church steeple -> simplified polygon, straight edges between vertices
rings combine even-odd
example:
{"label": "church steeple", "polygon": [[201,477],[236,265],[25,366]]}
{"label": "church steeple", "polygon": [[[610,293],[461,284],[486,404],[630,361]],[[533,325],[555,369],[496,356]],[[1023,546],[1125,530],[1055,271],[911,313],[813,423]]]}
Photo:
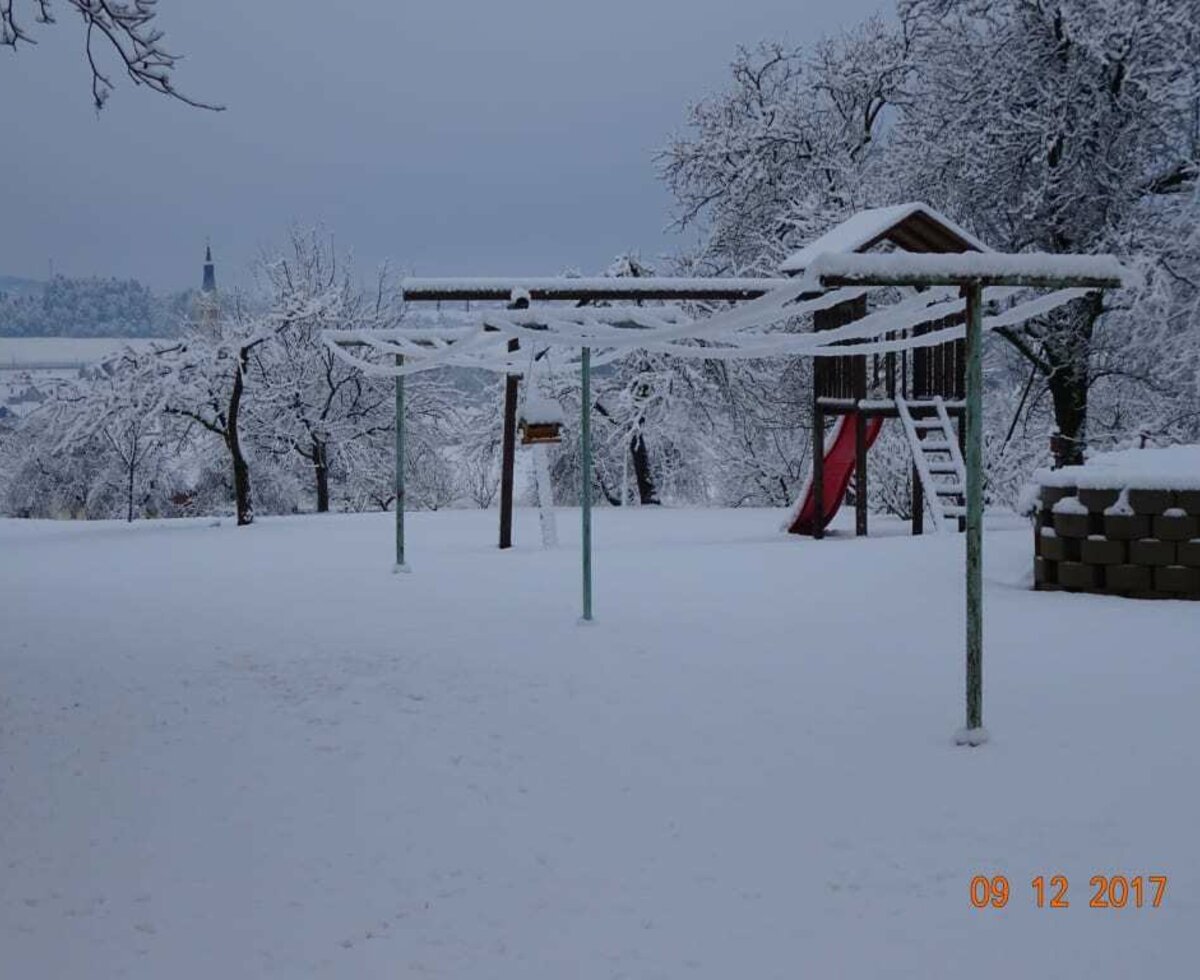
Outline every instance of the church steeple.
{"label": "church steeple", "polygon": [[207,293],[215,293],[216,289],[215,270],[214,264],[212,256],[211,245],[206,245],[206,253],[203,273],[202,292]]}

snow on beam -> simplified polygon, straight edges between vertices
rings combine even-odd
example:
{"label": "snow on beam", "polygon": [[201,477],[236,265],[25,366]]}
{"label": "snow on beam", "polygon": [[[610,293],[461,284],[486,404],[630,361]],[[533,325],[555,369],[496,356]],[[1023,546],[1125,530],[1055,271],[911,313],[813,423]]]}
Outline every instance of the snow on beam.
{"label": "snow on beam", "polygon": [[973,284],[1052,288],[1066,286],[1089,288],[1117,288],[1135,282],[1133,274],[1111,255],[1058,255],[1042,253],[958,253],[938,254],[897,252],[885,254],[823,254],[814,260],[808,273],[827,287],[853,285],[964,285]]}
{"label": "snow on beam", "polygon": [[612,300],[633,298],[647,300],[736,300],[757,298],[788,284],[791,280],[770,278],[636,277],[620,278],[616,277],[486,277],[482,278],[406,278],[400,285],[407,301],[509,301],[516,295],[527,294],[531,300]]}

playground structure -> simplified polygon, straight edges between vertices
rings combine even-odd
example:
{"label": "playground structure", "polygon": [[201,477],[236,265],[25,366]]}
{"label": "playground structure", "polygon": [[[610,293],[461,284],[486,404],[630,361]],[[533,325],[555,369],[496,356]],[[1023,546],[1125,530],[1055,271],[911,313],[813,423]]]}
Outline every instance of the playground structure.
{"label": "playground structure", "polygon": [[[885,353],[814,357],[811,424],[813,441],[811,474],[789,518],[788,531],[820,538],[853,483],[856,535],[868,534],[868,452],[888,417],[901,421],[913,460],[911,484],[913,534],[923,533],[926,500],[935,530],[964,527],[966,478],[962,449],[966,354],[964,340],[951,340],[929,347],[915,346]],[[819,256],[829,254],[861,254],[881,246],[918,254],[942,254],[990,251],[981,241],[925,205],[914,203],[859,212],[787,259],[781,267],[790,277],[802,274]],[[813,314],[813,331],[828,331],[859,319],[868,313],[865,295]],[[910,331],[889,331],[886,338],[893,341],[909,334],[915,337],[963,322],[961,314],[914,325]],[[826,442],[826,419],[836,419],[830,442]]]}
{"label": "playground structure", "polygon": [[[965,344],[960,338],[928,346],[904,347],[903,341],[962,323],[962,312],[925,321],[885,334],[898,347],[883,354],[819,354],[814,357],[811,420],[813,466],[788,522],[788,531],[820,538],[853,485],[857,535],[868,534],[868,452],[887,418],[902,423],[913,458],[911,484],[913,534],[924,531],[926,501],[935,531],[964,527],[965,464],[963,460],[961,422],[964,410]],[[989,251],[982,242],[926,205],[915,203],[861,211],[787,259],[781,267],[787,278],[740,280],[623,279],[619,278],[542,280],[474,279],[408,279],[404,287],[405,300],[414,304],[506,303],[511,310],[529,310],[532,303],[572,302],[582,308],[608,302],[653,302],[728,303],[754,299],[801,276],[818,255],[863,253],[881,246],[923,255]],[[502,445],[499,548],[511,548],[515,435],[523,445],[555,442],[560,419],[527,388],[521,405],[522,374],[507,375]],[[867,314],[867,296],[860,294],[812,313],[812,331],[820,333],[853,323]],[[799,300],[817,299],[823,291],[800,292]],[[525,417],[549,412],[552,417],[544,421]],[[520,350],[520,340],[509,341],[509,352]],[[826,424],[834,419],[833,433],[827,441]]]}
{"label": "playground structure", "polygon": [[[704,360],[807,357],[865,359],[934,348],[955,351],[941,356],[934,406],[936,420],[907,411],[908,374],[893,375],[891,402],[908,433],[941,430],[940,442],[954,444],[945,395],[961,375],[964,454],[939,445],[918,447],[915,461],[922,480],[937,471],[928,465],[930,451],[945,451],[961,470],[962,511],[942,514],[963,517],[966,531],[966,724],[956,737],[959,744],[979,745],[988,739],[982,725],[982,346],[984,330],[1015,325],[1100,289],[1121,287],[1127,273],[1113,257],[993,253],[959,234],[960,248],[938,248],[929,237],[930,217],[945,230],[956,227],[923,204],[868,212],[810,246],[795,276],[782,280],[660,279],[465,279],[405,281],[407,300],[490,300],[508,307],[438,314],[413,327],[384,331],[332,331],[325,338],[334,354],[368,374],[395,379],[397,412],[396,522],[397,568],[404,567],[403,384],[406,375],[455,365],[506,374],[504,470],[510,507],[521,342],[579,355],[561,358],[557,370],[580,367],[582,620],[592,621],[591,421],[591,369],[639,349]],[[677,308],[641,305],[646,300],[740,299],[741,305],[705,317]],[[860,410],[875,410],[867,398],[853,398],[855,463],[864,460],[871,430]],[[891,228],[893,246],[918,241],[911,251],[869,255],[864,250],[886,239]],[[880,289],[901,299],[870,309],[866,298]],[[823,527],[826,504],[813,496],[813,533]],[[802,329],[805,321],[826,313],[826,329]],[[530,307],[534,301],[573,301],[573,306]],[[374,361],[351,352],[366,347],[384,356]],[[593,307],[596,300],[625,300],[625,305]],[[839,433],[832,448],[845,456],[845,438]],[[962,367],[954,344],[964,340]],[[810,485],[825,488],[824,474]],[[992,312],[985,316],[985,288]],[[500,543],[505,545],[504,507]]]}

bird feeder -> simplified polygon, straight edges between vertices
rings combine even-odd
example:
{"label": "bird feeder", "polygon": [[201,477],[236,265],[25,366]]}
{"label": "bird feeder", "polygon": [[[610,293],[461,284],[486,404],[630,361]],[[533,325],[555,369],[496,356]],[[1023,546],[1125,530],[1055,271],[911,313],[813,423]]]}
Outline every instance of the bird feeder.
{"label": "bird feeder", "polygon": [[527,397],[519,415],[518,423],[522,445],[556,444],[561,442],[561,428],[563,421],[563,413],[561,407],[556,401],[538,397]]}

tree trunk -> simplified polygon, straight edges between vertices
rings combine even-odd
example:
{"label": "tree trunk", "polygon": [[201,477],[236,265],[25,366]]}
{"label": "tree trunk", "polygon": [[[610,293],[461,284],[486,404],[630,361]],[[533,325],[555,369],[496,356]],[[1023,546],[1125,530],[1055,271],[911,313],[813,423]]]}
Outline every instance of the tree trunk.
{"label": "tree trunk", "polygon": [[651,471],[649,456],[644,439],[640,432],[634,434],[630,443],[629,450],[632,458],[639,497],[639,502],[644,505],[656,505],[660,504]]}
{"label": "tree trunk", "polygon": [[1083,464],[1086,445],[1086,432],[1088,388],[1086,372],[1068,367],[1060,367],[1051,374],[1048,383],[1053,402],[1057,433],[1052,445],[1055,467]]}
{"label": "tree trunk", "polygon": [[1052,400],[1056,430],[1051,446],[1055,467],[1081,464],[1084,459],[1087,435],[1088,394],[1091,380],[1089,363],[1092,352],[1095,326],[1103,312],[1103,297],[1098,293],[1082,302],[1081,306],[1073,305],[1064,311],[1069,320],[1059,322],[1041,341],[1041,353],[1035,353],[1030,344],[1008,334],[1001,333],[1045,378]]}
{"label": "tree trunk", "polygon": [[237,521],[238,526],[252,525],[254,517],[249,467],[240,445],[239,424],[240,403],[244,385],[241,362],[235,369],[232,393],[230,398],[225,440],[232,462]]}
{"label": "tree trunk", "polygon": [[[133,519],[134,489],[135,483],[136,463],[131,461],[128,468],[127,497],[127,522],[131,523]],[[130,458],[136,462],[136,449],[134,455]]]}
{"label": "tree trunk", "polygon": [[327,513],[330,509],[329,478],[326,447],[324,443],[314,440],[312,445],[317,499],[317,513]]}
{"label": "tree trunk", "polygon": [[1089,358],[1092,352],[1095,325],[1103,311],[1103,298],[1098,294],[1083,301],[1077,315],[1072,317],[1070,329],[1051,338],[1045,345],[1045,356],[1050,365],[1047,381],[1053,404],[1057,433],[1052,448],[1055,467],[1083,464],[1086,447],[1088,399],[1090,383]]}

